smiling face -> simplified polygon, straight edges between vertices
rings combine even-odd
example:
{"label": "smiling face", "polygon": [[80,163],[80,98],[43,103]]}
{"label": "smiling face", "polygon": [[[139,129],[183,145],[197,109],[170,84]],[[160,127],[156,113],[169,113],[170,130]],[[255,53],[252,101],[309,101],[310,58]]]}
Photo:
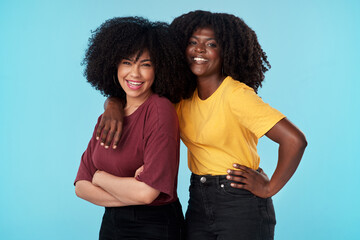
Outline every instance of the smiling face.
{"label": "smiling face", "polygon": [[214,30],[208,27],[204,28],[198,28],[192,35],[189,40],[188,45],[186,49],[186,56],[192,72],[198,77],[206,77],[214,75],[221,75],[222,60],[221,57],[221,50],[215,38]]}
{"label": "smiling face", "polygon": [[126,94],[127,101],[135,100],[139,102],[145,101],[152,93],[151,87],[154,81],[155,75],[155,70],[148,51],[146,49],[138,59],[136,59],[136,55],[132,57],[126,59],[122,59],[118,66],[117,76],[120,84],[122,88]]}

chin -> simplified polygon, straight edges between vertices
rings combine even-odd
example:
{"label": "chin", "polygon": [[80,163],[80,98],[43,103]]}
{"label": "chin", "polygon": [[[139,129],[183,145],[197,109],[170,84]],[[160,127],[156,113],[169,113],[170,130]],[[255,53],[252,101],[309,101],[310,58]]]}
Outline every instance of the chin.
{"label": "chin", "polygon": [[206,74],[206,72],[202,70],[198,69],[191,69],[192,73],[195,74],[195,75],[200,77],[201,76],[207,75]]}

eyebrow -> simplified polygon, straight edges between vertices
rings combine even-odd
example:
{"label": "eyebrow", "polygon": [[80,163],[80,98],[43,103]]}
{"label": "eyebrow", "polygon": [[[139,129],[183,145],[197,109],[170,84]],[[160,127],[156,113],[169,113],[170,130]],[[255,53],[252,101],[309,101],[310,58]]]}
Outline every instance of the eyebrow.
{"label": "eyebrow", "polygon": [[[140,61],[140,63],[147,62],[147,61],[150,61],[151,62],[151,59],[144,59]],[[135,62],[133,59],[130,59],[130,58],[124,58],[125,60],[131,61],[131,62]],[[137,61],[136,61],[137,62]]]}
{"label": "eyebrow", "polygon": [[150,61],[151,63],[151,59],[144,59],[139,62],[145,62]]}
{"label": "eyebrow", "polygon": [[[205,40],[213,40],[218,41],[214,38],[208,38]],[[199,39],[199,38],[195,36],[191,36],[190,38],[192,38]]]}

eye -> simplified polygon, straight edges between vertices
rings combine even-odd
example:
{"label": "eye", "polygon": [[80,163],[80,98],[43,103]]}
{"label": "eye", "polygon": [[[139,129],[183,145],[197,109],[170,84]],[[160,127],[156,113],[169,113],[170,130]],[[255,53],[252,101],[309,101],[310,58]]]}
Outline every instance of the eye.
{"label": "eye", "polygon": [[189,45],[196,45],[196,41],[190,40],[188,44]]}
{"label": "eye", "polygon": [[127,60],[122,60],[121,64],[124,65],[131,65],[131,62]]}
{"label": "eye", "polygon": [[209,43],[207,44],[209,47],[216,48],[217,46],[217,44],[215,43]]}
{"label": "eye", "polygon": [[153,66],[149,63],[145,63],[143,64],[142,65],[142,66],[147,67],[151,67]]}

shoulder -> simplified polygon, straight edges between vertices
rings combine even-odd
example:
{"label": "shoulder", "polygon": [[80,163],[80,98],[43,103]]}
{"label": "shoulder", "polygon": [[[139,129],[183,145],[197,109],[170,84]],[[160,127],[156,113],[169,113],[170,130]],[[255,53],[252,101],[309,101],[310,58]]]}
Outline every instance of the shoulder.
{"label": "shoulder", "polygon": [[246,92],[251,93],[251,92],[256,94],[253,88],[252,88],[248,86],[244,83],[243,83],[238,80],[233,79],[232,77],[228,76],[225,80],[226,90],[232,92]]}
{"label": "shoulder", "polygon": [[148,110],[152,112],[163,113],[169,113],[174,112],[175,114],[175,110],[174,106],[167,98],[158,96],[157,94],[153,94],[149,102]]}
{"label": "shoulder", "polygon": [[237,80],[236,80],[229,76],[224,80],[225,82],[225,86],[224,88],[225,94],[230,101],[234,101],[238,102],[241,101],[245,101],[253,99],[258,99],[260,98],[256,93],[253,88],[252,88],[241,82]]}
{"label": "shoulder", "polygon": [[174,106],[167,98],[158,96],[157,94],[153,94],[151,97],[147,110],[147,121],[149,124],[149,126],[160,129],[168,130],[173,128],[177,128],[178,125],[176,112]]}

